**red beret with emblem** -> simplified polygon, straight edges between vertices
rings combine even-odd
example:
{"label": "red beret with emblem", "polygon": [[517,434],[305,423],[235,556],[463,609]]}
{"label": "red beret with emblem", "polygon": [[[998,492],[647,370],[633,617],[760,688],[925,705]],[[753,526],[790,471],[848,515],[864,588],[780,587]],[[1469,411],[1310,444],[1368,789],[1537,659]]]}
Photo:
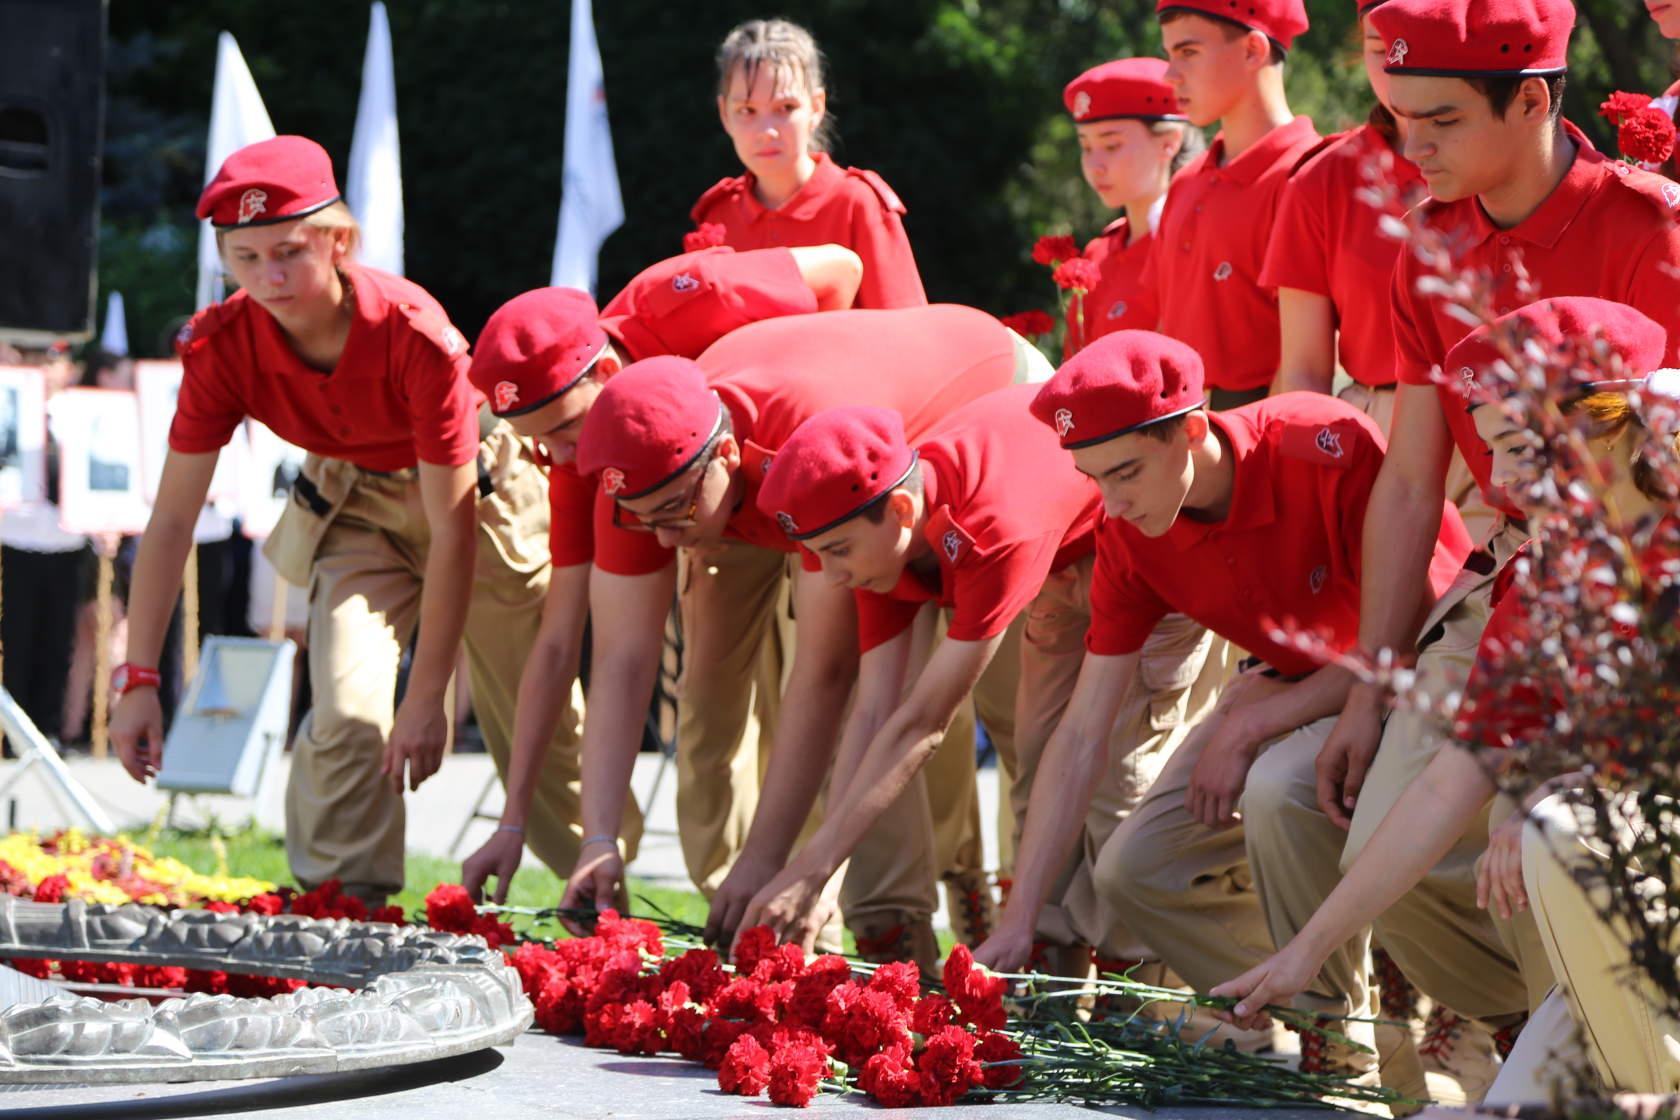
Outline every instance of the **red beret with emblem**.
{"label": "red beret with emblem", "polygon": [[271,224],[301,218],[329,206],[341,198],[327,152],[316,142],[300,136],[284,135],[244,146],[228,157],[200,196],[196,211],[198,219],[209,219],[218,230]]}
{"label": "red beret with emblem", "polygon": [[517,295],[493,313],[479,336],[468,378],[485,397],[496,415],[506,417],[527,414],[553,401],[580,381],[607,345],[607,334],[599,324],[597,306],[587,294],[575,288],[547,287]]}
{"label": "red beret with emblem", "polygon": [[1302,0],[1157,0],[1157,14],[1173,10],[1186,10],[1261,32],[1287,52],[1295,38],[1309,28],[1308,17]]}
{"label": "red beret with emblem", "polygon": [[1036,418],[1056,431],[1063,448],[1073,449],[1104,442],[1156,422],[1192,411],[1205,403],[1203,363],[1196,351],[1184,343],[1152,331],[1122,330],[1097,339],[1064,364],[1036,395],[1029,408]]}
{"label": "red beret with emblem", "polygon": [[1165,80],[1166,61],[1158,58],[1140,57],[1111,61],[1089,69],[1070,82],[1064,89],[1064,103],[1077,124],[1120,118],[1184,120],[1173,89]]}
{"label": "red beret with emblem", "polygon": [[1356,0],[1356,12],[1358,17],[1362,18],[1366,15],[1373,9],[1386,0]]}
{"label": "red beret with emblem", "polygon": [[724,406],[707,383],[704,370],[694,360],[665,354],[628,365],[608,382],[592,406],[580,434],[576,462],[579,473],[599,476],[603,491],[617,499],[635,499],[657,490],[689,468],[720,432]]}
{"label": "red beret with emblem", "polygon": [[857,406],[828,410],[802,423],[776,453],[756,499],[761,513],[775,518],[789,538],[803,541],[833,529],[904,481],[917,457],[906,441],[902,416],[891,409]]}
{"label": "red beret with emblem", "polygon": [[1372,26],[1387,45],[1384,68],[1389,74],[1427,76],[1504,75],[1550,75],[1567,69],[1567,48],[1577,12],[1570,0],[1387,0],[1372,11]]}
{"label": "red beret with emblem", "polygon": [[1559,297],[1528,304],[1476,328],[1450,350],[1442,366],[1451,383],[1468,395],[1480,374],[1505,360],[1501,346],[1527,348],[1537,345],[1555,361],[1554,368],[1568,369],[1577,377],[1571,384],[1554,387],[1565,394],[1601,380],[1640,378],[1663,365],[1668,335],[1662,326],[1629,305],[1592,297]]}

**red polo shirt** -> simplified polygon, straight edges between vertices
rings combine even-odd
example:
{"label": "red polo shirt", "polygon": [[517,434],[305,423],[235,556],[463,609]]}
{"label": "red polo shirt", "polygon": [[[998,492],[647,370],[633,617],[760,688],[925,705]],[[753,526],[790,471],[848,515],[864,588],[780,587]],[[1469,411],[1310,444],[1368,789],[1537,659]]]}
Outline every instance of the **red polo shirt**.
{"label": "red polo shirt", "polygon": [[1320,140],[1310,119],[1303,116],[1273,130],[1222,167],[1223,135],[1216,137],[1210,148],[1174,176],[1156,235],[1157,246],[1145,275],[1161,309],[1161,331],[1194,347],[1205,361],[1207,386],[1236,392],[1270,384],[1280,361],[1276,292],[1261,285],[1261,271],[1283,187],[1298,159]]}
{"label": "red polo shirt", "polygon": [[[1380,231],[1378,210],[1359,196],[1373,185],[1366,169],[1390,168],[1385,178],[1402,200],[1421,189],[1421,174],[1374,128],[1367,124],[1340,137],[1297,169],[1284,189],[1260,281],[1268,289],[1290,288],[1329,298],[1334,308],[1338,362],[1354,380],[1369,386],[1392,386],[1395,381],[1394,341],[1389,287],[1401,243]],[[1391,212],[1400,217],[1404,208],[1395,205]]]}
{"label": "red polo shirt", "polygon": [[[1386,449],[1379,429],[1366,415],[1334,397],[1315,393],[1287,393],[1208,417],[1235,461],[1229,513],[1221,522],[1198,521],[1182,514],[1162,538],[1147,537],[1122,520],[1107,519],[1099,532],[1087,649],[1103,656],[1138,651],[1157,622],[1169,612],[1181,612],[1258,657],[1286,676],[1299,676],[1319,667],[1315,658],[1272,639],[1270,626],[1287,620],[1320,634],[1336,651],[1353,647],[1358,634],[1362,533],[1366,505]],[[1443,521],[1430,568],[1431,587],[1439,595],[1457,574],[1472,544],[1455,509],[1443,502]]]}
{"label": "red polo shirt", "polygon": [[[1144,274],[1157,241],[1147,230],[1128,246],[1129,220],[1123,216],[1109,225],[1086,245],[1082,256],[1098,265],[1102,277],[1096,287],[1084,296],[1071,301],[1066,313],[1067,323],[1064,346],[1064,358],[1070,357],[1080,349],[1106,334],[1125,329],[1154,330],[1161,318],[1153,289],[1144,284]],[[1083,309],[1082,325],[1079,313]]]}
{"label": "red polo shirt", "polygon": [[907,566],[892,593],[856,592],[861,651],[873,649],[908,629],[922,604],[933,600],[954,611],[947,635],[956,640],[980,641],[1002,633],[1039,592],[1047,575],[1092,552],[1102,503],[1097,486],[1076,470],[1051,427],[1023,422],[1039,385],[1018,385],[994,392],[956,411],[931,430],[919,446],[927,521],[922,533],[937,564],[923,573]]}
{"label": "red polo shirt", "polygon": [[817,165],[812,177],[783,205],[771,211],[754,195],[754,176],[750,173],[720,181],[701,196],[690,213],[695,223],[720,223],[726,230],[725,244],[741,250],[786,246],[840,244],[859,254],[865,269],[854,306],[860,308],[894,308],[926,305],[927,299],[902,221],[906,208],[894,191],[875,172],[838,166],[825,153],[812,153]]}
{"label": "red polo shirt", "polygon": [[[948,304],[891,310],[851,310],[767,320],[738,329],[711,346],[697,359],[731,417],[735,439],[741,449],[742,499],[726,526],[726,536],[775,551],[794,552],[796,547],[774,520],[758,511],[755,494],[771,457],[801,423],[822,411],[850,404],[893,408],[904,417],[906,437],[914,445],[956,408],[1012,383],[1017,366],[1013,334],[995,318],[972,308]],[[645,574],[662,569],[674,556],[651,535],[613,527],[613,499],[598,493],[595,506],[595,564],[617,575]],[[1023,407],[1021,428],[1031,422]]]}
{"label": "red polo shirt", "polygon": [[744,324],[783,315],[816,312],[816,297],[805,282],[791,253],[785,247],[738,252],[726,247],[714,247],[669,258],[639,273],[602,311],[599,324],[626,350],[631,361],[668,354],[694,358],[719,338]]}
{"label": "red polo shirt", "polygon": [[[1480,271],[1498,280],[1495,311],[1503,315],[1536,297],[1591,296],[1627,303],[1665,325],[1674,323],[1680,303],[1680,230],[1675,223],[1680,187],[1664,178],[1596,153],[1573,125],[1565,125],[1579,149],[1563,180],[1530,216],[1510,229],[1500,229],[1489,220],[1476,199],[1424,203],[1423,220],[1429,228],[1446,233],[1463,246],[1456,264],[1459,272]],[[1451,314],[1445,301],[1416,292],[1417,280],[1428,273],[1413,253],[1400,255],[1391,286],[1398,379],[1405,384],[1433,385],[1432,372],[1470,328]],[[1442,411],[1468,467],[1491,501],[1513,517],[1521,512],[1495,500],[1489,482],[1492,454],[1479,438],[1461,395],[1450,385],[1440,385]],[[1539,293],[1526,299],[1518,295],[1513,267],[1519,260]],[[1670,329],[1671,353],[1678,336]]]}
{"label": "red polo shirt", "polygon": [[468,345],[438,304],[424,289],[400,277],[348,263],[342,270],[353,286],[353,317],[343,353],[331,373],[308,367],[287,342],[276,319],[241,291],[198,313],[176,339],[183,364],[183,379],[169,436],[171,449],[193,454],[220,450],[247,415],[261,421],[286,441],[322,456],[349,461],[368,470],[392,471],[414,466],[419,461],[451,466],[473,461],[479,443],[478,398],[467,379]]}

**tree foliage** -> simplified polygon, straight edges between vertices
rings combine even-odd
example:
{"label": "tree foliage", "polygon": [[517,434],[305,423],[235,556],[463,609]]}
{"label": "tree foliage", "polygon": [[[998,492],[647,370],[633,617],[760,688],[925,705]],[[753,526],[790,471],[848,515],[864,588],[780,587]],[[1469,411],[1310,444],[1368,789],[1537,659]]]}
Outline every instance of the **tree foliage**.
{"label": "tree foliage", "polygon": [[[908,203],[908,224],[931,298],[975,304],[1000,314],[1050,304],[1049,283],[1028,257],[1032,239],[1046,230],[1091,236],[1109,219],[1079,178],[1073,128],[1061,106],[1061,87],[1081,70],[1109,58],[1161,51],[1150,0],[789,0],[773,10],[810,27],[830,58],[830,105],[840,125],[837,159],[879,171]],[[505,298],[546,282],[559,207],[569,5],[561,0],[388,0],[398,85],[410,276],[436,294],[470,337]],[[201,185],[217,33],[228,29],[241,45],[277,129],[319,139],[343,169],[352,133],[367,19],[361,5],[295,0],[284,14],[236,0],[152,0],[111,6],[101,287],[125,292],[136,350],[158,353],[172,321],[190,312],[194,279],[192,206]],[[600,272],[607,293],[654,259],[679,251],[691,204],[706,187],[740,169],[716,120],[712,52],[731,25],[773,11],[744,0],[719,0],[700,6],[619,0],[595,10],[628,221],[607,243]],[[1667,50],[1641,9],[1618,0],[1583,0],[1567,112],[1600,141],[1612,141],[1590,121],[1599,99],[1612,88],[1654,91],[1667,86]],[[1314,27],[1297,44],[1286,70],[1293,104],[1330,132],[1361,120],[1368,106],[1350,0],[1308,0]]]}

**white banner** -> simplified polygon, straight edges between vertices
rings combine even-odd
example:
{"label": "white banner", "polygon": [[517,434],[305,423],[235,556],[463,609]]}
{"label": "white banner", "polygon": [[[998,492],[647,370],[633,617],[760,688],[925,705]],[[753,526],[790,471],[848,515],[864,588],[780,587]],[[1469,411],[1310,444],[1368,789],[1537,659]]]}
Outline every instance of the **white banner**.
{"label": "white banner", "polygon": [[572,9],[564,147],[562,200],[550,284],[576,288],[595,294],[599,250],[605,239],[624,222],[624,210],[614,157],[604,87],[604,76],[593,23],[591,0],[572,0]]}
{"label": "white banner", "polygon": [[369,266],[399,275],[403,274],[404,217],[392,45],[385,4],[375,1],[371,7],[370,24],[362,76],[362,83],[345,187],[346,201],[361,226],[362,236],[359,259]]}
{"label": "white banner", "polygon": [[[224,31],[218,37],[218,53],[206,154],[205,185],[214,176],[228,156],[245,145],[273,137],[275,131],[247,66],[232,35]],[[201,225],[199,252],[199,272],[195,307],[202,308],[223,298],[222,267],[212,227],[207,219]]]}

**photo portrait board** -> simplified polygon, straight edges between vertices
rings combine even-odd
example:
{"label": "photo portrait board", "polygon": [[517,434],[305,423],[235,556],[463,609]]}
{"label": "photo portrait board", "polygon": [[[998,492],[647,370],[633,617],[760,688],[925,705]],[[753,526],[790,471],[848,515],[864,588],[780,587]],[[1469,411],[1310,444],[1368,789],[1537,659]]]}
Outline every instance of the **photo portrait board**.
{"label": "photo portrait board", "polygon": [[254,540],[266,539],[285,508],[293,482],[299,474],[305,455],[303,450],[283,440],[260,422],[249,419],[246,424],[249,436],[245,469],[242,473],[241,521],[244,534]]}
{"label": "photo portrait board", "polygon": [[59,446],[60,511],[61,525],[67,532],[136,534],[144,531],[149,513],[144,491],[138,394],[119,390],[75,388],[62,391],[53,400],[53,423]]}
{"label": "photo portrait board", "polygon": [[[149,503],[155,502],[168,449],[168,433],[174,417],[183,374],[181,362],[173,360],[143,360],[135,363],[136,392],[139,400],[144,498]],[[245,433],[242,425],[219,455],[206,500],[214,502],[240,497],[240,475],[246,456]]]}
{"label": "photo portrait board", "polygon": [[39,370],[24,367],[0,366],[0,509],[46,500],[46,415],[44,401],[44,377]]}

